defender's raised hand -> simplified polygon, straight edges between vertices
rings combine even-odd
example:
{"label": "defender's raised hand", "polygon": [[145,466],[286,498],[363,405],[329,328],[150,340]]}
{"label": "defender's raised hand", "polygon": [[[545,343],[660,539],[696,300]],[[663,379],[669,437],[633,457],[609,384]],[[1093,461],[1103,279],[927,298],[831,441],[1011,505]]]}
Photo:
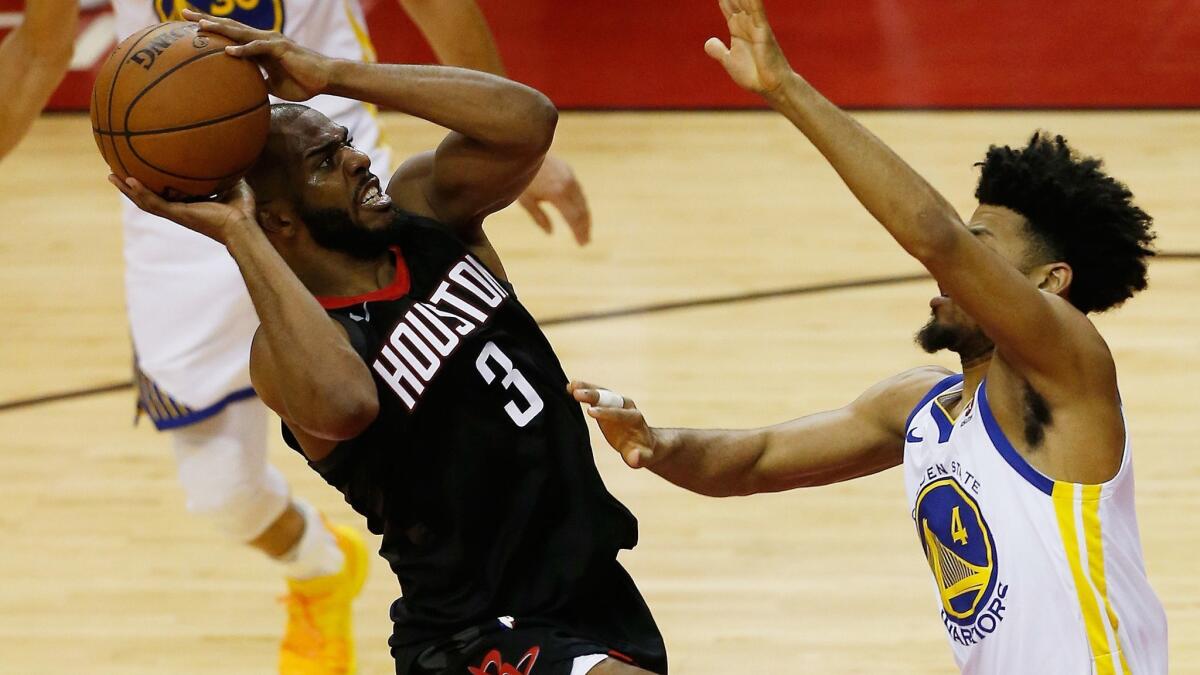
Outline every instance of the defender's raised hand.
{"label": "defender's raised hand", "polygon": [[539,171],[518,201],[530,215],[538,226],[548,234],[552,231],[552,222],[548,214],[542,208],[541,203],[546,202],[555,207],[562,215],[572,232],[577,243],[582,246],[590,242],[591,220],[591,213],[582,189],[571,168],[566,162],[552,155],[547,155]]}
{"label": "defender's raised hand", "polygon": [[240,44],[226,48],[226,54],[240,58],[251,59],[267,73],[268,86],[271,93],[279,98],[291,101],[304,101],[324,92],[329,82],[329,71],[332,60],[316,52],[300,46],[280,33],[259,30],[230,19],[217,17],[186,9],[181,13],[185,19],[199,23],[200,29],[224,36]]}
{"label": "defender's raised hand", "polygon": [[658,451],[654,432],[648,425],[633,400],[589,383],[573,381],[568,384],[568,391],[576,401],[588,405],[587,414],[595,419],[609,444],[620,453],[627,465],[633,468],[647,467],[664,459]]}
{"label": "defender's raised hand", "polygon": [[766,17],[762,0],[719,0],[720,7],[727,20],[730,36],[728,47],[717,37],[710,38],[705,44],[705,50],[708,55],[722,64],[735,83],[748,91],[767,96],[780,89],[792,71],[774,36]]}

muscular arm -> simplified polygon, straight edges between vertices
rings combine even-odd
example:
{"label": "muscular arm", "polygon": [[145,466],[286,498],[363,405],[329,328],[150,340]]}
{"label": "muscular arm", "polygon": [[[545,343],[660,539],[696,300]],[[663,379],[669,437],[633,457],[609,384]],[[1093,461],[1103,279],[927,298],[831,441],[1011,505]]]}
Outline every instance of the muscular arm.
{"label": "muscular arm", "polygon": [[862,204],[907,252],[924,265],[953,300],[978,322],[1009,363],[1030,374],[1067,383],[1095,365],[1097,358],[1107,359],[1107,352],[1090,322],[1061,297],[1040,291],[1013,265],[971,233],[944,197],[879,139],[822,96],[795,73],[768,100],[814,143]]}
{"label": "muscular arm", "polygon": [[11,32],[0,44],[0,91],[4,91],[5,103],[0,108],[0,160],[16,147],[42,109],[68,69],[72,56],[78,16],[78,0],[27,0],[23,23]]}
{"label": "muscular arm", "polygon": [[551,143],[558,113],[547,97],[526,86],[485,73],[441,66],[385,65],[335,61],[330,70],[326,93],[367,101],[422,118],[451,130],[436,150],[410,159],[399,168],[388,190],[393,198],[405,207],[433,217],[451,227],[469,245],[482,238],[481,219],[515,200],[533,177]]}
{"label": "muscular arm", "polygon": [[255,200],[249,186],[243,180],[220,201],[169,202],[151,192],[133,178],[123,182],[111,175],[109,180],[143,210],[183,225],[224,245],[239,267],[261,324],[253,339],[250,357],[251,381],[262,400],[280,415],[297,434],[309,459],[318,460],[339,441],[357,436],[376,418],[379,406],[375,385],[370,372],[350,343],[345,330],[331,320],[272,245],[255,219]]}
{"label": "muscular arm", "polygon": [[[332,321],[275,250],[257,224],[251,220],[243,226],[231,228],[225,244],[241,271],[260,322],[251,350],[251,379],[259,397],[295,430],[316,438],[336,441],[355,437],[372,422],[378,413],[379,404],[373,380],[365,364],[351,346],[344,329]],[[315,461],[310,449],[307,443],[305,449]]]}
{"label": "muscular arm", "polygon": [[978,322],[1007,360],[1028,376],[1034,376],[1086,391],[1096,383],[1090,374],[1111,361],[1099,335],[1086,318],[1060,297],[1040,291],[1014,266],[970,233],[949,203],[898,155],[850,116],[829,101],[791,69],[773,37],[760,0],[729,0],[725,6],[732,42],[728,50],[715,38],[706,45],[707,52],[722,63],[738,85],[759,93],[802,132],[823,155],[860,202],[908,253],[922,263],[957,304]]}
{"label": "muscular arm", "polygon": [[906,417],[923,395],[948,373],[942,368],[930,367],[911,370],[876,384],[847,406],[764,428],[736,430],[669,429],[648,427],[640,411],[626,398],[624,408],[599,407],[597,389],[590,385],[572,385],[575,399],[593,404],[587,413],[596,419],[608,442],[634,467],[645,467],[680,487],[705,495],[718,497],[780,491],[836,483],[882,471],[902,463]]}
{"label": "muscular arm", "polygon": [[[504,76],[506,72],[491,32],[482,12],[474,0],[399,0],[407,13],[427,40],[442,64],[467,68]],[[581,186],[568,163],[553,155],[546,155],[541,167],[518,200],[538,226],[548,233],[554,228],[551,219],[542,206],[543,202],[553,205],[563,216],[579,244],[584,245],[590,240],[591,214]]]}

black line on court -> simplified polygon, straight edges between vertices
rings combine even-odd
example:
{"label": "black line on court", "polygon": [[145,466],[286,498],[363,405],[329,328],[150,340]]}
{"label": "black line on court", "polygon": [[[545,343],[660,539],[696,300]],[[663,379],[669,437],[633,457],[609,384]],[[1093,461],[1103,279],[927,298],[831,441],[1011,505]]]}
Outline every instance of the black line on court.
{"label": "black line on court", "polygon": [[44,404],[109,393],[133,388],[133,381],[114,383],[76,390],[39,396],[0,403],[0,412],[26,408]]}
{"label": "black line on court", "polygon": [[669,302],[644,305],[597,312],[583,313],[549,318],[538,322],[542,326],[551,326],[651,314],[670,311],[794,296],[809,295],[823,292],[881,286],[930,279],[929,275],[925,273],[911,274],[836,282],[813,285],[798,286]]}
{"label": "black line on court", "polygon": [[[661,313],[671,311],[815,294],[827,292],[885,286],[931,279],[927,273],[910,274],[788,287],[736,294],[730,294],[670,302],[656,303],[596,312],[589,312],[552,317],[539,321],[539,325],[545,327]],[[0,403],[0,413],[46,404],[122,391],[134,387],[133,381],[126,381]],[[1200,260],[1200,252],[1161,252],[1156,257],[1163,260]]]}

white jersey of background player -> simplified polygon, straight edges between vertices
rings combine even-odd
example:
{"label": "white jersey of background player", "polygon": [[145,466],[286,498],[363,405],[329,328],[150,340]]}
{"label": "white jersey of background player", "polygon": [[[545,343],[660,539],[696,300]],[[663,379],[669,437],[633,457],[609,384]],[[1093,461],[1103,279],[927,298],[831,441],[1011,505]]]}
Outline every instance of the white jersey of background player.
{"label": "white jersey of background player", "polygon": [[[349,604],[362,585],[366,567],[366,549],[353,529],[326,525],[313,508],[291,495],[283,475],[267,462],[267,413],[250,388],[248,369],[249,345],[258,322],[236,265],[223,248],[208,239],[144,213],[127,201],[123,205],[127,306],[137,360],[140,405],[159,429],[170,430],[189,510],[213,520],[231,538],[252,545],[284,563],[289,585],[289,623],[281,653],[280,670],[289,673],[347,672],[354,668]],[[375,60],[358,0],[112,0],[120,40],[149,24],[180,19],[179,12],[188,7],[264,29],[282,32],[303,46],[342,59]],[[77,0],[29,0],[24,21],[0,46],[0,86],[16,103],[0,112],[0,158],[16,145],[65,72],[70,61],[77,20]],[[400,0],[443,63],[505,74],[484,18],[473,0]],[[549,232],[552,224],[539,202],[548,201],[561,212],[580,245],[589,239],[590,216],[585,199],[568,165],[550,156],[520,202],[539,226]],[[322,96],[305,102],[349,129],[355,144],[372,158],[372,169],[384,182],[391,176],[390,153],[382,143],[374,110],[358,101]]]}

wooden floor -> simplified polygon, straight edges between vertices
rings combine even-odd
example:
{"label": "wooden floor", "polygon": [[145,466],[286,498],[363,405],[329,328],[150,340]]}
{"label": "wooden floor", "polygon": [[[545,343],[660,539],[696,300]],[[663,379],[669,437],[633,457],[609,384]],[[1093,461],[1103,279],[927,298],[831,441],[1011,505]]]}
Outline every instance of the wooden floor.
{"label": "wooden floor", "polygon": [[[283,618],[278,573],[265,559],[227,543],[184,511],[166,439],[145,427],[132,428],[132,397],[119,392],[0,413],[0,673],[270,673]],[[541,318],[920,271],[854,201],[815,152],[781,120],[767,114],[609,114],[564,114],[556,149],[575,165],[595,208],[595,242],[577,250],[563,231],[547,239],[517,211],[497,215],[489,230],[525,303]],[[898,470],[838,487],[720,501],[687,494],[647,473],[629,471],[600,444],[596,459],[611,490],[640,516],[642,544],[622,555],[658,617],[677,673],[951,673],[954,668],[937,613],[930,574],[915,539]],[[570,374],[606,384],[637,399],[654,424],[747,427],[841,404],[879,378],[930,359],[911,345],[911,334],[925,320],[932,283],[912,282],[556,325],[546,329]],[[0,358],[0,402],[126,380],[130,350],[123,312],[118,204],[82,115],[39,120],[30,137],[0,168],[0,313],[6,322]],[[1134,441],[1142,534],[1149,574],[1169,614],[1173,672],[1200,672],[1200,501],[1195,378],[1200,369],[1200,260],[1161,260],[1152,265],[1152,289],[1098,322],[1115,351]],[[1064,132],[1078,147],[1103,156],[1157,219],[1164,251],[1200,251],[1200,211],[1197,201],[1200,114],[1166,113],[877,113],[861,117],[969,214],[976,162],[991,142],[1020,143],[1037,126]],[[390,627],[385,610],[399,589],[378,558],[356,614],[363,673],[393,672],[385,643]],[[321,506],[338,522],[363,524],[276,438],[272,453],[299,493]],[[435,131],[423,124],[386,116],[389,140],[403,154],[431,146]]]}

